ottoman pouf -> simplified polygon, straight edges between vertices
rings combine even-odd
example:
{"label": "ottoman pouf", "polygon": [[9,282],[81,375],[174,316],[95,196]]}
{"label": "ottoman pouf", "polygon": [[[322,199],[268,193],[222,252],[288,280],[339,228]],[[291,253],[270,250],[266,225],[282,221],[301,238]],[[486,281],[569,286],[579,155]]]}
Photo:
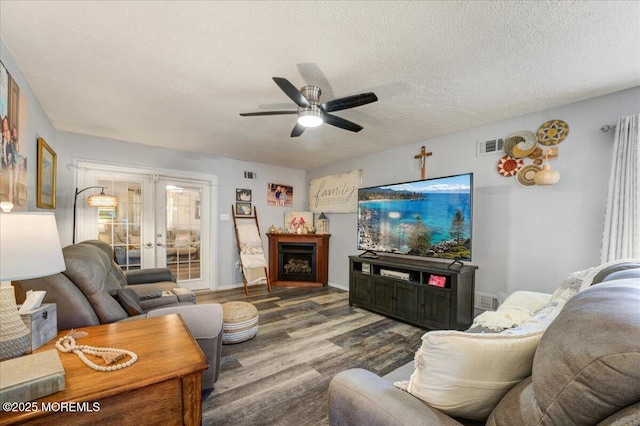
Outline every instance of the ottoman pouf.
{"label": "ottoman pouf", "polygon": [[250,303],[238,301],[222,303],[223,313],[223,324],[222,343],[227,344],[240,343],[251,339],[257,334],[258,328],[258,323],[259,315],[256,307]]}

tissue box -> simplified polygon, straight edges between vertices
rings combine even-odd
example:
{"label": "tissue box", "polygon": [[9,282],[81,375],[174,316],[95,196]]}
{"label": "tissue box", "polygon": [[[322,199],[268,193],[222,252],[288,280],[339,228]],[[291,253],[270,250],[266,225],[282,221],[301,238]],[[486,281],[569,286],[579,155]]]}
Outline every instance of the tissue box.
{"label": "tissue box", "polygon": [[30,350],[32,351],[38,348],[47,342],[55,338],[57,334],[57,317],[56,304],[50,303],[44,303],[40,307],[27,312],[20,315],[26,327],[31,333],[31,345]]}

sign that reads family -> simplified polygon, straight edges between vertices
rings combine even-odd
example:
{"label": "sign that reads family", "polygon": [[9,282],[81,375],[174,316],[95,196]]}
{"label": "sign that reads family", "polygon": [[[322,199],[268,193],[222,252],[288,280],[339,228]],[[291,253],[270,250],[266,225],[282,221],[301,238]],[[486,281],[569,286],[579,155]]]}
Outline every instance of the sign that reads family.
{"label": "sign that reads family", "polygon": [[342,174],[311,179],[309,189],[309,210],[315,213],[349,213],[357,211],[357,192],[361,184],[362,170],[358,169]]}

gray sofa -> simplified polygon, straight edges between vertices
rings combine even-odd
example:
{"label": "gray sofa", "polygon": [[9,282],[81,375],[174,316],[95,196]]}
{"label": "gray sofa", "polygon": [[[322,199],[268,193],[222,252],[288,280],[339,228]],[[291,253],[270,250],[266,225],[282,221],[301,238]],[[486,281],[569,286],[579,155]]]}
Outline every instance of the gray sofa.
{"label": "gray sofa", "polygon": [[[507,392],[490,414],[486,425],[640,425],[640,270],[625,268],[609,275],[597,277],[597,281],[606,281],[582,291],[569,300],[543,334],[534,356],[532,374]],[[364,369],[352,369],[341,372],[334,377],[329,387],[329,417],[331,425],[474,425],[484,422],[452,418],[392,384],[396,380],[407,380],[412,371],[405,366],[403,372],[394,372],[384,379]]]}
{"label": "gray sofa", "polygon": [[34,279],[13,282],[18,303],[24,301],[28,290],[39,290],[46,291],[44,303],[56,303],[58,330],[64,330],[177,313],[181,315],[191,333],[207,357],[210,367],[202,375],[202,390],[212,389],[219,375],[222,341],[223,312],[220,304],[196,305],[194,293],[180,287],[167,269],[140,270],[125,274],[113,260],[110,245],[96,240],[68,246],[62,249],[66,268],[62,273]]}

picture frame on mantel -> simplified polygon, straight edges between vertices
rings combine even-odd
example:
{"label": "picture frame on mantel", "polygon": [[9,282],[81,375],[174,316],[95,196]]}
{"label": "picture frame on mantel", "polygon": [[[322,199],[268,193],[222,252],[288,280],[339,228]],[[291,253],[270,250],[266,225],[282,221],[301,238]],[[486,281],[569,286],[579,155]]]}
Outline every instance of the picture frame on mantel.
{"label": "picture frame on mantel", "polygon": [[56,184],[57,162],[57,155],[53,150],[46,142],[43,138],[37,138],[37,187],[36,206],[39,208],[52,209],[56,209]]}

